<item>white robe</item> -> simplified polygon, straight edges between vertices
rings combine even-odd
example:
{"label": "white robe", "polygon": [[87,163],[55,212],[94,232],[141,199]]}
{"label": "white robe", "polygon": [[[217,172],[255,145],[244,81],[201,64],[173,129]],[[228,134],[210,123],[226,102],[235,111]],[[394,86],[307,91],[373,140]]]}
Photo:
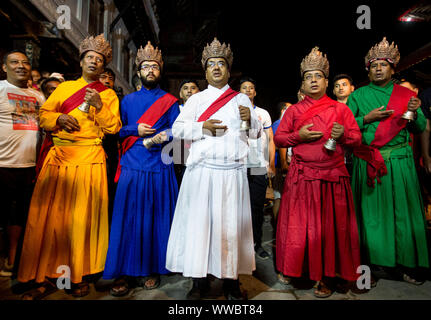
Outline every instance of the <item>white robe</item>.
{"label": "white robe", "polygon": [[257,136],[263,130],[249,99],[245,94],[238,94],[209,118],[223,121],[220,125],[226,125],[228,129],[223,136],[213,137],[202,133],[203,122],[196,122],[200,116],[229,86],[218,89],[209,85],[207,89],[192,96],[187,101],[185,107],[173,125],[172,130],[174,138],[192,140],[190,151],[177,202],[167,248],[166,268],[171,271],[181,273],[187,277],[201,278],[211,274],[218,278],[238,279],[238,274],[251,274],[255,268],[254,248],[248,183],[245,163],[248,153],[247,137],[239,130],[241,122],[238,106],[243,105],[251,110],[251,125],[250,136]]}

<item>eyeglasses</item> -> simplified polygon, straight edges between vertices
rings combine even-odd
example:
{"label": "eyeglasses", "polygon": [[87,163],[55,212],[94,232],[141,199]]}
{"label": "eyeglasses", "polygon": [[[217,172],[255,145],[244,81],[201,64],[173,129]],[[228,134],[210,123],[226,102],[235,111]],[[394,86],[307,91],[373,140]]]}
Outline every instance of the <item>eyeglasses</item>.
{"label": "eyeglasses", "polygon": [[223,61],[219,61],[215,62],[213,61],[209,61],[207,64],[207,65],[209,68],[213,68],[217,65],[218,67],[222,67],[226,66],[226,63]]}
{"label": "eyeglasses", "polygon": [[143,65],[141,66],[141,70],[150,70],[150,69],[154,71],[154,70],[158,70],[159,72],[160,68],[159,65],[155,64],[156,65]]}
{"label": "eyeglasses", "polygon": [[314,74],[310,75],[311,74],[307,75],[304,78],[305,81],[309,81],[314,79],[315,78],[316,80],[320,80],[324,78],[324,76],[320,74]]}

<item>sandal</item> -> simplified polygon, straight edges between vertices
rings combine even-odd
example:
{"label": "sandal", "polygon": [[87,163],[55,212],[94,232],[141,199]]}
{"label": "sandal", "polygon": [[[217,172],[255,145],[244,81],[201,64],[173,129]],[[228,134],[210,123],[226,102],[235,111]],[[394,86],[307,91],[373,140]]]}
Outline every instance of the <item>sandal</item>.
{"label": "sandal", "polygon": [[111,286],[110,291],[111,296],[120,297],[127,295],[129,292],[130,291],[128,281],[125,281],[127,280],[123,278],[115,281],[113,285]]}
{"label": "sandal", "polygon": [[375,276],[371,276],[370,283],[370,287],[368,290],[367,288],[359,289],[356,281],[352,281],[351,284],[351,289],[350,287],[351,292],[355,293],[356,294],[362,294],[367,293],[369,292],[371,288],[375,288],[377,285],[377,280],[373,277]]}
{"label": "sandal", "polygon": [[25,293],[21,296],[21,300],[40,300],[58,290],[58,288],[51,282],[47,280],[42,284],[42,285]]}
{"label": "sandal", "polygon": [[371,278],[370,282],[371,288],[373,288],[377,286],[377,281],[372,275]]}
{"label": "sandal", "polygon": [[70,289],[70,294],[74,297],[78,298],[86,296],[90,293],[90,290],[89,283],[85,281],[84,281],[77,284],[73,283],[72,285],[72,289]]}
{"label": "sandal", "polygon": [[282,273],[278,273],[277,276],[277,278],[280,283],[285,285],[289,285],[291,282],[291,278],[288,277],[283,275]]}
{"label": "sandal", "polygon": [[421,285],[426,281],[420,281],[413,278],[412,278],[406,274],[404,272],[403,277],[403,279],[404,281],[409,283],[412,284],[417,285]]}
{"label": "sandal", "polygon": [[314,296],[318,298],[326,298],[332,295],[333,293],[334,292],[330,289],[328,287],[323,281],[319,281],[319,282],[315,291],[314,292]]}
{"label": "sandal", "polygon": [[[145,290],[149,290],[156,289],[160,284],[160,277],[159,275],[156,275],[152,276],[144,277],[144,278],[141,283]],[[151,285],[146,284],[150,281],[154,281],[154,283],[155,284]]]}
{"label": "sandal", "polygon": [[1,271],[0,269],[0,277],[11,277],[13,274],[13,269],[14,265],[10,265],[8,262],[8,258],[7,257],[4,263],[4,265],[2,269]]}

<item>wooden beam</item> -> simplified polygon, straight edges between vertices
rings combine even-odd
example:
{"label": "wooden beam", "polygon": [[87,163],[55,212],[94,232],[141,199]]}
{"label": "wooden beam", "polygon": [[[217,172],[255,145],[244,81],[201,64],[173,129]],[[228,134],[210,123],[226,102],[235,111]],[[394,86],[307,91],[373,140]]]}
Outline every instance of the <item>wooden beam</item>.
{"label": "wooden beam", "polygon": [[405,70],[431,57],[431,42],[429,42],[429,43],[411,53],[403,59],[401,59],[400,64],[397,66],[396,71],[397,73]]}

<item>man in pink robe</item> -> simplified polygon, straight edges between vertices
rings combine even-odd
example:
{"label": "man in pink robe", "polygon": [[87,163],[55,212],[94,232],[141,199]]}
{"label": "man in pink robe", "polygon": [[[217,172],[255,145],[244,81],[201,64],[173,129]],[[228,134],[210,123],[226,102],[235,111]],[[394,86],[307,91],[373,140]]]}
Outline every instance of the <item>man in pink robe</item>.
{"label": "man in pink robe", "polygon": [[[292,106],[285,112],[274,138],[275,145],[280,148],[292,147],[293,156],[289,172],[285,182],[278,219],[276,239],[276,266],[281,273],[289,277],[301,277],[305,273],[311,280],[320,281],[314,293],[316,297],[329,297],[334,289],[331,285],[331,280],[337,276],[348,281],[354,281],[358,278],[357,269],[360,263],[359,239],[349,175],[344,162],[344,152],[346,146],[352,147],[361,145],[361,132],[351,111],[346,105],[331,99],[325,94],[328,84],[329,62],[315,47],[301,63],[301,72],[305,96],[304,100]],[[330,137],[336,141],[336,149],[332,152],[324,146]]]}

